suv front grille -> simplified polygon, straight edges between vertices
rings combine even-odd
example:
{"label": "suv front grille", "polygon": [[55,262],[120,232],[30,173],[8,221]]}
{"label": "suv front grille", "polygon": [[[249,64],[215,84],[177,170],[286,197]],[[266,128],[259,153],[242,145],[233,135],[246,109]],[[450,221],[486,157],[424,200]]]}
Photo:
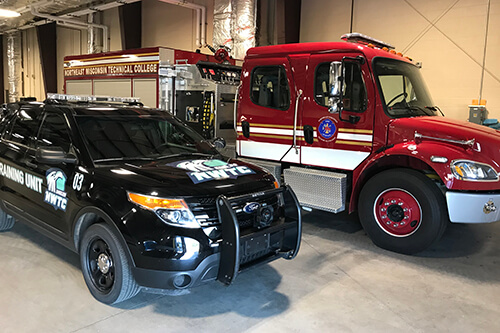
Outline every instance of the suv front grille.
{"label": "suv front grille", "polygon": [[[280,208],[279,205],[280,200],[279,199],[278,194],[273,194],[266,196],[258,197],[253,200],[236,205],[235,203],[232,206],[236,214],[240,230],[244,229],[253,228],[255,217],[255,213],[247,213],[243,211],[244,206],[251,202],[257,202],[261,207],[270,206],[274,209],[274,221],[276,220]],[[202,227],[214,226],[220,224],[218,219],[216,203],[216,198],[206,198],[186,200],[189,207]]]}

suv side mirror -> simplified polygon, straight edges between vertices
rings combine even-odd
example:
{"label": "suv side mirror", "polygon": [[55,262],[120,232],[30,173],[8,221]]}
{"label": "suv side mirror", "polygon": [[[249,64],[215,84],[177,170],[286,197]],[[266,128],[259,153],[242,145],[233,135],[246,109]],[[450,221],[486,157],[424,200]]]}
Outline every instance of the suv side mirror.
{"label": "suv side mirror", "polygon": [[61,147],[57,146],[44,146],[37,149],[35,154],[35,158],[37,162],[49,164],[53,165],[63,163],[75,164],[77,162],[77,158],[72,154],[66,153]]}
{"label": "suv side mirror", "polygon": [[224,138],[220,137],[216,137],[212,142],[217,149],[222,149],[226,147],[226,142]]}
{"label": "suv side mirror", "polygon": [[343,70],[343,66],[342,62],[338,61],[334,61],[330,63],[329,80],[329,89],[328,110],[330,113],[334,113],[339,112],[342,108],[342,100]]}

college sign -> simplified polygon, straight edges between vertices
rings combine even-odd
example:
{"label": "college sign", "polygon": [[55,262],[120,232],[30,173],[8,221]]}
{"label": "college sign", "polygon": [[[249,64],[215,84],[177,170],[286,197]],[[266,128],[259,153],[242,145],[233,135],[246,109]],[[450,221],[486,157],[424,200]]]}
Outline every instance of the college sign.
{"label": "college sign", "polygon": [[133,75],[154,74],[158,73],[158,62],[149,62],[145,63],[137,63],[115,64],[109,64],[89,66],[83,66],[64,68],[64,76],[67,77],[92,76],[111,75]]}

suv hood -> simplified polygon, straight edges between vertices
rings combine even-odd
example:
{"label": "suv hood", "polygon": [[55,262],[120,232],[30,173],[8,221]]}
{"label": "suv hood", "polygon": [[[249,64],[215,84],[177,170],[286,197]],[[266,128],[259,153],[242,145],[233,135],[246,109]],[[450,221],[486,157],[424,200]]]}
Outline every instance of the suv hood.
{"label": "suv hood", "polygon": [[146,163],[142,162],[135,162],[103,167],[99,167],[95,169],[96,178],[111,180],[125,190],[145,194],[157,191],[158,196],[216,196],[221,194],[232,195],[255,192],[274,187],[274,180],[272,176],[257,166],[234,159],[220,159],[205,157],[185,155],[181,157],[168,158]]}

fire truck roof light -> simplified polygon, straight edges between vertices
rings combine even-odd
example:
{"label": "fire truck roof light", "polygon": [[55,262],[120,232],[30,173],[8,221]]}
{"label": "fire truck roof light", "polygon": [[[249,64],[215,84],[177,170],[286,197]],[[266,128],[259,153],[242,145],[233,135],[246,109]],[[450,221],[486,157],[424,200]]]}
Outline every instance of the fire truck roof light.
{"label": "fire truck roof light", "polygon": [[65,94],[47,93],[47,99],[55,100],[59,100],[73,102],[103,102],[126,103],[140,103],[140,97],[120,97],[106,96],[84,95],[73,95]]}
{"label": "fire truck roof light", "polygon": [[395,47],[390,44],[384,42],[365,35],[358,33],[349,33],[341,36],[341,39],[348,42],[352,42],[357,43],[364,44],[366,45],[371,44],[379,48],[383,48],[385,47],[389,49],[394,49]]}

